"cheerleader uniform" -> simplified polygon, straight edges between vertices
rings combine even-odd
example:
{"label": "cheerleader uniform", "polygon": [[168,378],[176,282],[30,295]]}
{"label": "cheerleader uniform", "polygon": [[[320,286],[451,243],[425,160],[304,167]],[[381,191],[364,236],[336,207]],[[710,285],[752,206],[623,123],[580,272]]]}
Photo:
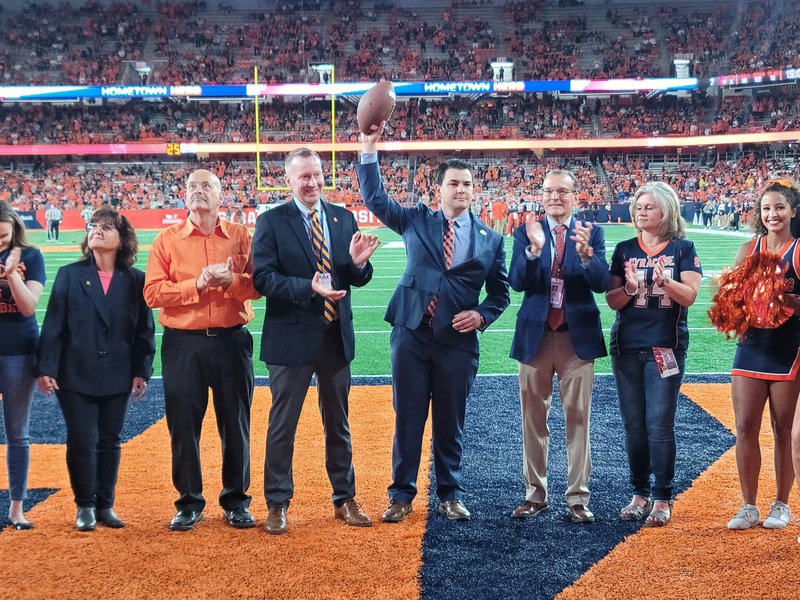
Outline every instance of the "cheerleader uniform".
{"label": "cheerleader uniform", "polygon": [[[733,362],[732,375],[772,381],[791,381],[795,379],[800,369],[800,319],[794,315],[778,328],[749,328],[739,341]],[[798,293],[798,275],[800,271],[800,245],[797,239],[791,239],[779,253],[787,270],[788,292]],[[766,251],[767,246],[766,237],[760,236],[752,242],[749,254]]]}

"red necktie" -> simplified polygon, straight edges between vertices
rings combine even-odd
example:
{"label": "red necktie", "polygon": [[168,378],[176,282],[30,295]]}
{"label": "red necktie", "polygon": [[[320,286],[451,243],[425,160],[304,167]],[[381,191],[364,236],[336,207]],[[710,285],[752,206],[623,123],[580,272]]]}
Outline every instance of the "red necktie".
{"label": "red necktie", "polygon": [[[443,253],[445,265],[445,270],[449,270],[453,262],[455,237],[454,233],[455,219],[447,219],[444,221],[443,244]],[[432,299],[427,309],[428,314],[434,317],[438,299],[438,295],[435,295]]]}
{"label": "red necktie", "polygon": [[[329,252],[325,241],[324,234],[319,218],[317,209],[313,209],[308,212],[311,220],[311,239],[314,252],[317,259],[317,270],[321,273],[326,273],[331,274],[331,264]],[[324,298],[323,317],[326,322],[332,322],[336,315],[336,304],[334,301]]]}
{"label": "red necktie", "polygon": [[[562,224],[554,228],[555,238],[555,255],[552,268],[552,277],[561,277],[561,273],[565,246],[565,234],[566,226]],[[551,305],[548,311],[547,320],[547,324],[550,329],[554,331],[564,324],[565,319],[563,305],[563,297],[565,290],[562,290],[562,306],[557,308]]]}

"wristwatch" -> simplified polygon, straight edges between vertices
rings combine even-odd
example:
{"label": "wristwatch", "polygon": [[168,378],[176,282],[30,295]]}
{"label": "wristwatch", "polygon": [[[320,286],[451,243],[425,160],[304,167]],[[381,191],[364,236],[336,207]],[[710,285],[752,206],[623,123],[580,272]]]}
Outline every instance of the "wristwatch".
{"label": "wristwatch", "polygon": [[669,277],[664,277],[662,280],[661,286],[659,287],[665,287],[670,284],[671,280]]}

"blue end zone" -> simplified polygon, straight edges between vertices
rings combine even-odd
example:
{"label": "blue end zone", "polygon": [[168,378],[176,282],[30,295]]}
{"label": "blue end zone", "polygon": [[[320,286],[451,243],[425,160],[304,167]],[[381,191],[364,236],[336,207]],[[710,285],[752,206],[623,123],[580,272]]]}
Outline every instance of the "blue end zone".
{"label": "blue end zone", "polygon": [[[34,489],[28,491],[28,497],[23,504],[23,509],[26,513],[35,505],[45,500],[57,490],[53,489]],[[7,517],[10,501],[9,492],[6,488],[0,491],[0,531],[1,533],[10,522]]]}
{"label": "blue end zone", "polygon": [[[566,461],[564,419],[556,387],[550,418],[551,438],[549,462],[550,509],[533,520],[510,519],[510,512],[523,501],[521,420],[516,376],[478,377],[468,402],[464,448],[464,486],[467,491],[466,504],[473,514],[472,522],[451,522],[439,515],[433,473],[431,468],[429,519],[423,544],[422,597],[432,599],[553,598],[624,539],[641,528],[641,522],[622,522],[617,511],[629,501],[631,494],[623,430],[612,376],[597,376],[593,399],[591,431],[593,468],[590,486],[592,497],[590,505],[598,521],[589,525],[573,525],[565,515]],[[692,481],[734,444],[734,436],[717,421],[686,397],[681,395],[676,422],[678,457],[675,484],[676,495],[689,487]],[[728,382],[728,375],[686,377],[686,382]]]}

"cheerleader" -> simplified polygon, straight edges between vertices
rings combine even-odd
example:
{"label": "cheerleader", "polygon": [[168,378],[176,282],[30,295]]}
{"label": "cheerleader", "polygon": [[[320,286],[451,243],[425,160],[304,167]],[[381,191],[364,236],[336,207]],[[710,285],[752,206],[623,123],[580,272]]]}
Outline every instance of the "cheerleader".
{"label": "cheerleader", "polygon": [[797,240],[791,233],[790,224],[800,205],[800,190],[795,183],[785,179],[769,181],[761,193],[754,212],[753,225],[757,237],[741,246],[736,259],[737,266],[750,254],[767,251],[782,257],[790,294],[784,294],[786,304],[796,311],[781,327],[766,329],[750,327],[740,339],[733,362],[732,375],[732,397],[736,427],[736,460],[740,485],[744,502],[727,526],[731,530],[748,529],[759,524],[761,517],[756,501],[761,460],[759,433],[765,404],[769,402],[774,442],[774,462],[778,493],[762,526],[771,529],[784,528],[792,518],[787,502],[794,477],[791,430],[800,387],[800,319],[797,315],[800,301],[796,291],[800,269],[800,248]]}

